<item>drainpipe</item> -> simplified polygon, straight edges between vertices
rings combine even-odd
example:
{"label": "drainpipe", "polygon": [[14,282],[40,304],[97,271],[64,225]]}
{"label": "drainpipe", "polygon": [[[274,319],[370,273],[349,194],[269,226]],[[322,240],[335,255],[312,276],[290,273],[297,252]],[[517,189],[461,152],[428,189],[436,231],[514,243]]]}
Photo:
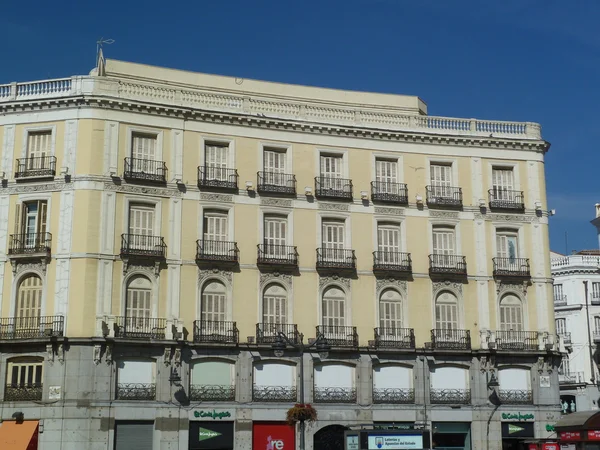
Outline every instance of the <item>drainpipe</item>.
{"label": "drainpipe", "polygon": [[590,318],[589,313],[588,290],[588,280],[583,281],[585,294],[585,302],[587,322],[588,344],[591,374],[591,378],[590,380],[592,385],[596,385],[595,378],[595,365],[593,357],[592,344],[591,332],[589,318]]}

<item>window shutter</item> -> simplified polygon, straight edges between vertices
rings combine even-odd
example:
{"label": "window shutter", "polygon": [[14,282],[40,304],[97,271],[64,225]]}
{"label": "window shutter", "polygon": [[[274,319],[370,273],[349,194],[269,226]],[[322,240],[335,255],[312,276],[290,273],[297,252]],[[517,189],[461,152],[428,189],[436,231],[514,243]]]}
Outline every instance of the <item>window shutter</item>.
{"label": "window shutter", "polygon": [[[16,316],[20,319],[24,319],[39,318],[41,313],[42,287],[41,279],[37,276],[31,275],[23,279],[19,287]],[[22,327],[32,326],[26,322],[30,322],[26,320],[24,322],[20,321],[21,328]]]}
{"label": "window shutter", "polygon": [[512,169],[498,169],[494,168],[492,171],[492,177],[493,189],[496,199],[501,200],[506,199],[507,201],[510,197],[510,194],[506,191],[510,191],[514,190],[514,175]]}
{"label": "window shutter", "polygon": [[331,189],[340,190],[344,188],[341,181],[342,175],[342,157],[338,156],[327,156],[321,155],[321,174],[322,178],[321,182],[323,189]]}
{"label": "window shutter", "polygon": [[15,217],[14,230],[14,234],[23,234],[24,232],[22,228],[21,221],[22,218],[21,205],[20,203],[16,203],[15,208]]}
{"label": "window shutter", "polygon": [[323,222],[323,237],[322,235],[323,242],[323,247],[327,248],[336,249],[340,249],[344,248],[344,224],[340,223],[332,222]]}
{"label": "window shutter", "polygon": [[209,212],[205,214],[204,225],[205,223],[204,232],[204,239],[212,241],[228,241],[228,218],[226,213]]}
{"label": "window shutter", "polygon": [[154,223],[155,219],[154,208],[150,206],[140,205],[130,205],[129,229],[129,233],[135,235],[150,236],[154,236]]}
{"label": "window shutter", "polygon": [[396,161],[384,160],[377,159],[376,162],[376,181],[383,183],[397,183],[397,167],[398,165]]}
{"label": "window shutter", "polygon": [[[47,202],[45,201],[39,201],[38,204],[38,218],[37,223],[38,233],[44,233],[46,232],[47,210]],[[42,238],[43,240],[43,235]]]}
{"label": "window shutter", "polygon": [[286,154],[284,151],[268,150],[264,150],[264,171],[268,172],[281,173],[285,173]]}
{"label": "window shutter", "polygon": [[434,254],[443,255],[454,255],[455,250],[454,247],[454,230],[438,229],[434,229],[433,234],[433,250]]}
{"label": "window shutter", "polygon": [[152,135],[140,134],[133,134],[132,139],[132,158],[143,160],[156,160],[156,150],[157,136]]}
{"label": "window shutter", "polygon": [[263,301],[263,323],[276,324],[285,324],[287,321],[287,298],[285,290],[279,286],[272,286],[265,291]]}
{"label": "window shutter", "polygon": [[42,157],[46,156],[50,154],[51,131],[45,131],[43,132],[33,132],[28,134],[27,153],[27,158]]}

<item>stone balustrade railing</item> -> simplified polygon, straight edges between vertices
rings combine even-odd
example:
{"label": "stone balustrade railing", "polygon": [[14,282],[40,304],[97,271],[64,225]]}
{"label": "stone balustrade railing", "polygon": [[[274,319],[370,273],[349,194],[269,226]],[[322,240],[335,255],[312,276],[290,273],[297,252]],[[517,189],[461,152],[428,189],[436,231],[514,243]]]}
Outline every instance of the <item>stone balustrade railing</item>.
{"label": "stone balustrade railing", "polygon": [[424,132],[432,134],[528,139],[535,140],[541,139],[541,128],[539,124],[528,122],[514,122],[413,115],[364,108],[342,107],[332,104],[304,103],[266,97],[225,94],[199,89],[183,89],[147,83],[123,81],[111,78],[88,76],[77,77],[0,85],[0,103],[17,101],[42,99],[80,95],[100,95],[164,105],[184,107],[194,109],[234,113],[272,118],[347,126],[383,129],[398,131]]}
{"label": "stone balustrade railing", "polygon": [[585,266],[598,267],[600,264],[600,256],[586,255],[570,255],[564,257],[551,259],[551,268],[556,269],[563,268],[571,266]]}

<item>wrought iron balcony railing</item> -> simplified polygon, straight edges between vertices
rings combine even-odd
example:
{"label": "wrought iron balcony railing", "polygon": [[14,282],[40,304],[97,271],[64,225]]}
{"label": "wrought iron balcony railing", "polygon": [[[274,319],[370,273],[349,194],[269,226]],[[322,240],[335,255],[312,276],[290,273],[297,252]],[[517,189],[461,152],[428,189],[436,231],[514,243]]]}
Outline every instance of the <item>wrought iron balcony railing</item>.
{"label": "wrought iron balcony railing", "polygon": [[566,306],[567,304],[567,296],[563,294],[561,295],[554,294],[554,305],[557,306]]}
{"label": "wrought iron balcony railing", "polygon": [[539,351],[539,333],[536,331],[525,331],[503,330],[495,332],[496,338],[496,348],[500,350]]}
{"label": "wrought iron balcony railing", "polygon": [[257,264],[273,266],[296,267],[298,266],[299,255],[296,246],[265,244],[260,244],[256,246],[258,249]]}
{"label": "wrought iron balcony railing", "polygon": [[459,187],[441,186],[435,185],[426,186],[426,201],[428,206],[433,207],[437,206],[450,207],[461,207],[463,204],[462,189]]}
{"label": "wrought iron balcony railing", "polygon": [[561,332],[563,333],[558,333],[563,343],[568,346],[572,344],[571,332]]}
{"label": "wrought iron balcony railing", "polygon": [[492,258],[493,262],[493,275],[497,277],[501,276],[514,277],[530,277],[530,266],[528,258],[495,257],[496,258]]}
{"label": "wrought iron balcony railing", "polygon": [[236,242],[230,241],[201,240],[197,240],[197,244],[196,261],[212,262],[218,262],[235,264],[239,262],[239,250]]}
{"label": "wrought iron balcony railing", "polygon": [[194,343],[201,343],[232,344],[238,344],[239,340],[239,330],[237,329],[236,322],[226,321],[195,320],[194,323]]}
{"label": "wrought iron balcony railing", "polygon": [[432,404],[471,404],[471,393],[470,389],[439,389],[432,388],[430,391],[430,400]]}
{"label": "wrought iron balcony railing", "polygon": [[116,396],[116,400],[155,400],[156,396],[156,383],[120,383],[117,385]]}
{"label": "wrought iron balcony railing", "polygon": [[358,336],[356,327],[352,326],[324,325],[316,326],[316,336],[324,335],[323,336],[331,347],[337,347],[358,348]]}
{"label": "wrought iron balcony railing", "polygon": [[373,403],[378,404],[411,404],[415,402],[415,393],[413,388],[373,388]]}
{"label": "wrought iron balcony railing", "polygon": [[198,188],[208,188],[228,190],[238,190],[238,180],[239,178],[237,169],[225,168],[218,166],[207,165],[198,167]]}
{"label": "wrought iron balcony railing", "polygon": [[355,251],[351,249],[329,248],[322,248],[324,247],[316,249],[317,257],[316,269],[337,269],[356,270],[356,262]]}
{"label": "wrought iron balcony railing", "polygon": [[271,344],[276,342],[281,333],[286,336],[289,340],[295,344],[299,344],[300,341],[298,329],[296,324],[266,323],[258,323],[256,326],[256,340],[257,344]]}
{"label": "wrought iron balcony railing", "polygon": [[57,337],[62,337],[64,332],[64,316],[40,316],[36,317],[22,317],[0,318],[0,340],[10,340],[33,339]]}
{"label": "wrought iron balcony railing", "polygon": [[124,179],[130,181],[139,181],[159,183],[167,183],[167,170],[166,163],[163,161],[134,158],[125,158],[124,165]]}
{"label": "wrought iron balcony railing", "polygon": [[164,340],[166,333],[166,319],[162,318],[139,317],[119,316],[115,316],[115,322],[114,335],[116,338],[137,339],[147,340],[148,339],[153,339]]}
{"label": "wrought iron balcony railing", "polygon": [[295,386],[265,386],[253,385],[253,401],[258,402],[297,402],[297,390]]}
{"label": "wrought iron balcony railing", "polygon": [[121,255],[126,257],[135,256],[153,258],[159,258],[164,259],[166,254],[166,245],[162,236],[151,236],[135,234],[121,234]]}
{"label": "wrought iron balcony railing", "polygon": [[5,386],[4,399],[5,402],[34,401],[42,401],[43,385],[41,384],[33,384],[9,384]]}
{"label": "wrought iron balcony railing", "polygon": [[54,177],[56,173],[56,157],[52,156],[43,156],[39,157],[20,158],[16,160],[15,179],[29,178],[33,178]]}
{"label": "wrought iron balcony railing", "polygon": [[336,387],[320,387],[314,386],[313,392],[314,402],[321,403],[356,403],[357,397],[356,388]]}
{"label": "wrought iron balcony railing", "polygon": [[327,198],[334,199],[353,200],[353,186],[352,181],[353,180],[326,176],[315,177],[315,196],[318,198]]}
{"label": "wrought iron balcony railing", "polygon": [[11,255],[19,255],[44,254],[50,255],[51,247],[52,237],[51,233],[28,233],[24,234],[10,234],[8,254]]}
{"label": "wrought iron balcony railing", "polygon": [[375,346],[378,348],[385,348],[396,349],[400,348],[411,349],[415,349],[415,337],[413,328],[389,328],[379,327],[374,329],[375,339]]}
{"label": "wrought iron balcony railing", "polygon": [[192,401],[231,401],[235,401],[235,386],[231,385],[191,385],[190,390],[189,399]]}
{"label": "wrought iron balcony railing", "polygon": [[383,182],[381,181],[375,181],[371,183],[371,199],[374,201],[404,204],[408,204],[408,191],[406,183]]}
{"label": "wrought iron balcony railing", "polygon": [[499,389],[498,396],[502,404],[529,404],[533,403],[533,398],[531,390],[505,390]]}
{"label": "wrought iron balcony railing", "polygon": [[289,174],[273,172],[267,172],[263,171],[257,173],[257,191],[262,194],[263,193],[275,194],[292,195],[296,195],[296,178],[294,174]]}
{"label": "wrought iron balcony railing", "polygon": [[431,274],[447,274],[460,275],[462,276],[467,275],[467,270],[466,257],[458,255],[434,254],[429,254],[429,268]]}
{"label": "wrought iron balcony railing", "polygon": [[387,251],[373,251],[373,272],[387,272],[408,273],[412,273],[412,262],[410,253]]}
{"label": "wrought iron balcony railing", "polygon": [[470,330],[456,329],[431,329],[431,345],[433,349],[467,350],[471,350],[471,343]]}
{"label": "wrought iron balcony railing", "polygon": [[523,191],[512,190],[508,190],[497,187],[489,190],[488,191],[490,209],[492,209],[524,210],[525,208]]}

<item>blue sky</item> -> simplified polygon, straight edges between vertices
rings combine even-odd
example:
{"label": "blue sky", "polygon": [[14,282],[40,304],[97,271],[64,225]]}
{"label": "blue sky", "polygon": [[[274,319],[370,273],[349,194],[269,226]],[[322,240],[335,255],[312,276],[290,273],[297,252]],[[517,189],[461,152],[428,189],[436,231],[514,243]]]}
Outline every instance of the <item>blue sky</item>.
{"label": "blue sky", "polygon": [[598,247],[595,230],[589,222],[594,216],[594,203],[599,202],[597,169],[599,161],[597,147],[600,131],[597,114],[600,97],[600,35],[597,30],[600,17],[600,2],[593,0],[510,0],[483,2],[476,0],[396,0],[208,1],[182,2],[110,0],[99,2],[67,0],[59,2],[28,1],[3,3],[0,19],[0,39],[3,43],[0,64],[0,83],[85,74],[95,65],[95,41],[102,36],[117,41],[104,49],[106,57],[177,68],[249,78],[349,89],[417,95],[426,101],[431,115],[541,122],[544,138],[553,143],[545,161],[549,206],[558,212],[551,220],[551,247],[559,252],[565,252],[565,231],[568,235],[568,250]]}

